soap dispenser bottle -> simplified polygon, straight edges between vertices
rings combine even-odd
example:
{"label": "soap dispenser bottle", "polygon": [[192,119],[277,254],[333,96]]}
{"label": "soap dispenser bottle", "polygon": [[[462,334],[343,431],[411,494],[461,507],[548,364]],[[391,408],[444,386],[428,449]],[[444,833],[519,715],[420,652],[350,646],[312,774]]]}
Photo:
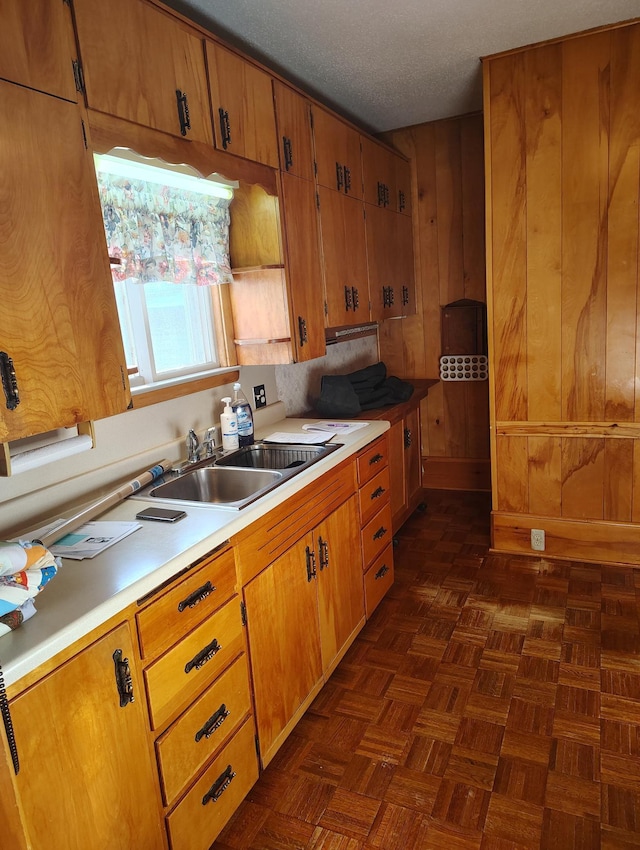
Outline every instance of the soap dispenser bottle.
{"label": "soap dispenser bottle", "polygon": [[241,388],[241,384],[237,382],[233,384],[234,394],[232,404],[232,408],[237,418],[237,423],[240,448],[254,443],[254,428],[252,408]]}
{"label": "soap dispenser bottle", "polygon": [[226,397],[221,400],[225,406],[220,418],[223,452],[236,451],[239,447],[239,442],[236,412],[232,410],[230,397]]}

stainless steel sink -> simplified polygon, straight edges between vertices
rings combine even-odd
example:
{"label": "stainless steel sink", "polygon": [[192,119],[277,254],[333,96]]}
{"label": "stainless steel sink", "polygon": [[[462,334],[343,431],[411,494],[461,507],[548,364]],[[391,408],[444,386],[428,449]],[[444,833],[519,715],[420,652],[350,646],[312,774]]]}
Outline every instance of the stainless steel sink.
{"label": "stainless steel sink", "polygon": [[137,499],[152,497],[179,503],[206,504],[222,508],[241,509],[337,449],[342,444],[332,443],[321,445],[291,444],[271,444],[259,442],[224,455],[202,460],[181,470],[167,473],[159,481],[144,488],[130,498]]}
{"label": "stainless steel sink", "polygon": [[274,470],[265,470],[226,468],[219,468],[215,466],[208,466],[191,471],[152,489],[148,495],[158,498],[199,503],[206,503],[236,509],[243,507],[279,484],[283,477],[282,473]]}
{"label": "stainless steel sink", "polygon": [[215,465],[219,467],[234,467],[260,469],[287,470],[303,467],[305,468],[319,460],[339,447],[339,444],[310,445],[302,444],[271,444],[259,442],[239,449],[218,459]]}

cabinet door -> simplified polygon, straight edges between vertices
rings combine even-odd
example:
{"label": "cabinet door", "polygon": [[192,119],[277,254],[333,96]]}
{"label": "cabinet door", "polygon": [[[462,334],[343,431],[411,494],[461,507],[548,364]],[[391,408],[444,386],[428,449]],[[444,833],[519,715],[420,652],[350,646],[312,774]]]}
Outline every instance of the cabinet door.
{"label": "cabinet door", "polygon": [[394,263],[395,269],[394,277],[396,297],[399,301],[399,315],[405,316],[415,314],[416,308],[414,259],[413,246],[413,229],[411,216],[396,213],[390,213],[394,220],[395,246],[396,251]]}
{"label": "cabinet door", "polygon": [[398,526],[397,520],[403,513],[407,504],[405,462],[404,433],[404,420],[393,424],[389,431],[389,464],[390,486],[390,501],[394,532]]}
{"label": "cabinet door", "polygon": [[402,292],[398,282],[398,271],[399,253],[397,249],[396,214],[384,208],[365,204],[368,279],[371,302],[371,319],[377,321],[402,315]]}
{"label": "cabinet door", "polygon": [[120,117],[148,127],[212,144],[212,134],[202,40],[183,23],[141,0],[74,0],[75,19],[85,82],[87,105],[99,111]]}
{"label": "cabinet door", "polygon": [[313,158],[313,148],[311,130],[311,106],[309,101],[292,89],[274,79],[274,95],[281,171],[312,181],[314,177]]}
{"label": "cabinet door", "polygon": [[264,570],[244,588],[257,726],[263,764],[268,763],[282,741],[278,739],[310,693],[322,679],[322,670],[317,600],[317,582],[307,570],[307,550],[313,552],[313,537],[308,535]]}
{"label": "cabinet door", "polygon": [[404,422],[404,435],[403,433],[405,458],[404,462],[406,479],[407,505],[413,505],[422,487],[420,421],[419,408],[416,407],[407,413]]}
{"label": "cabinet door", "polygon": [[358,132],[335,116],[321,108],[314,106],[312,110],[313,116],[313,130],[318,183],[322,186],[344,193],[358,199],[362,199],[362,174],[360,144],[360,136]]}
{"label": "cabinet door", "polygon": [[212,105],[216,147],[237,155],[278,168],[278,150],[271,76],[259,68],[218,44],[206,41],[206,50]]}
{"label": "cabinet door", "polygon": [[324,324],[328,327],[350,326],[369,321],[369,296],[367,274],[366,239],[362,202],[320,186],[319,190],[325,300],[327,306]]}
{"label": "cabinet door", "polygon": [[143,692],[136,669],[129,665],[134,699],[121,707],[115,676],[114,652],[119,649],[132,666],[134,652],[128,626],[123,624],[80,653],[12,702],[11,710],[22,768],[16,780],[33,850],[65,850],[69,848],[90,848],[94,850],[129,850],[133,847],[160,848],[165,846],[157,786],[157,774],[148,748]]}
{"label": "cabinet door", "polygon": [[361,136],[364,199],[366,203],[390,209],[396,209],[396,156],[381,145],[366,137]]}
{"label": "cabinet door", "polygon": [[49,0],[31,0],[27,3],[22,0],[3,0],[1,8],[2,24],[0,28],[0,78],[17,83],[73,101],[78,99],[72,70],[73,49],[71,24],[68,8],[62,3]]}
{"label": "cabinet door", "polygon": [[0,227],[0,297],[4,308],[0,330],[0,351],[12,358],[20,401],[12,410],[3,402],[0,409],[0,442],[122,412],[129,402],[125,363],[91,154],[85,149],[80,114],[77,105],[8,83],[0,82],[0,159],[3,169]]}
{"label": "cabinet door", "polygon": [[292,337],[295,341],[297,361],[304,361],[323,356],[326,352],[324,329],[322,268],[318,214],[314,184],[288,173],[282,173],[282,209],[285,235],[291,320],[293,324]]}
{"label": "cabinet door", "polygon": [[395,156],[395,209],[406,216],[411,216],[411,167],[410,162],[399,156]]}
{"label": "cabinet door", "polygon": [[349,639],[363,622],[364,614],[364,595],[357,500],[355,496],[333,512],[315,531],[318,578],[318,593],[323,671],[329,670]]}

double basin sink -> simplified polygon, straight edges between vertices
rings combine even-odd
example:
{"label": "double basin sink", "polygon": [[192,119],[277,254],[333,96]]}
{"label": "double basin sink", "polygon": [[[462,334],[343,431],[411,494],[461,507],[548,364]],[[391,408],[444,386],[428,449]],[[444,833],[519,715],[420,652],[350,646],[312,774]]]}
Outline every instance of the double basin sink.
{"label": "double basin sink", "polygon": [[339,448],[340,444],[307,445],[289,444],[284,445],[259,442],[221,456],[209,458],[187,466],[184,471],[167,473],[162,478],[138,492],[137,497],[150,497],[182,503],[205,504],[237,510],[249,504]]}

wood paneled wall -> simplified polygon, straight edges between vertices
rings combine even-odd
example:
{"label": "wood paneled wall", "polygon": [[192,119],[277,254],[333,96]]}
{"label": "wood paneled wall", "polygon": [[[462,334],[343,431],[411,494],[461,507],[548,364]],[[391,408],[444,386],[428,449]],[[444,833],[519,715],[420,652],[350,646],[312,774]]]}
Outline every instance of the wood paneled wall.
{"label": "wood paneled wall", "polygon": [[[404,128],[385,134],[384,139],[409,157],[412,163],[414,244],[417,314],[403,319],[388,320],[379,326],[380,355],[391,373],[408,377],[438,378],[441,349],[441,306],[463,298],[485,302],[484,168],[482,115],[471,115]],[[422,405],[423,486],[450,489],[490,489],[488,384],[484,382],[441,382],[432,388]]]}
{"label": "wood paneled wall", "polygon": [[640,562],[640,335],[638,303],[640,222],[640,22],[597,31],[487,59],[484,64],[487,194],[487,234],[494,529],[495,548],[530,552],[530,528],[545,529],[548,554],[586,559]]}

